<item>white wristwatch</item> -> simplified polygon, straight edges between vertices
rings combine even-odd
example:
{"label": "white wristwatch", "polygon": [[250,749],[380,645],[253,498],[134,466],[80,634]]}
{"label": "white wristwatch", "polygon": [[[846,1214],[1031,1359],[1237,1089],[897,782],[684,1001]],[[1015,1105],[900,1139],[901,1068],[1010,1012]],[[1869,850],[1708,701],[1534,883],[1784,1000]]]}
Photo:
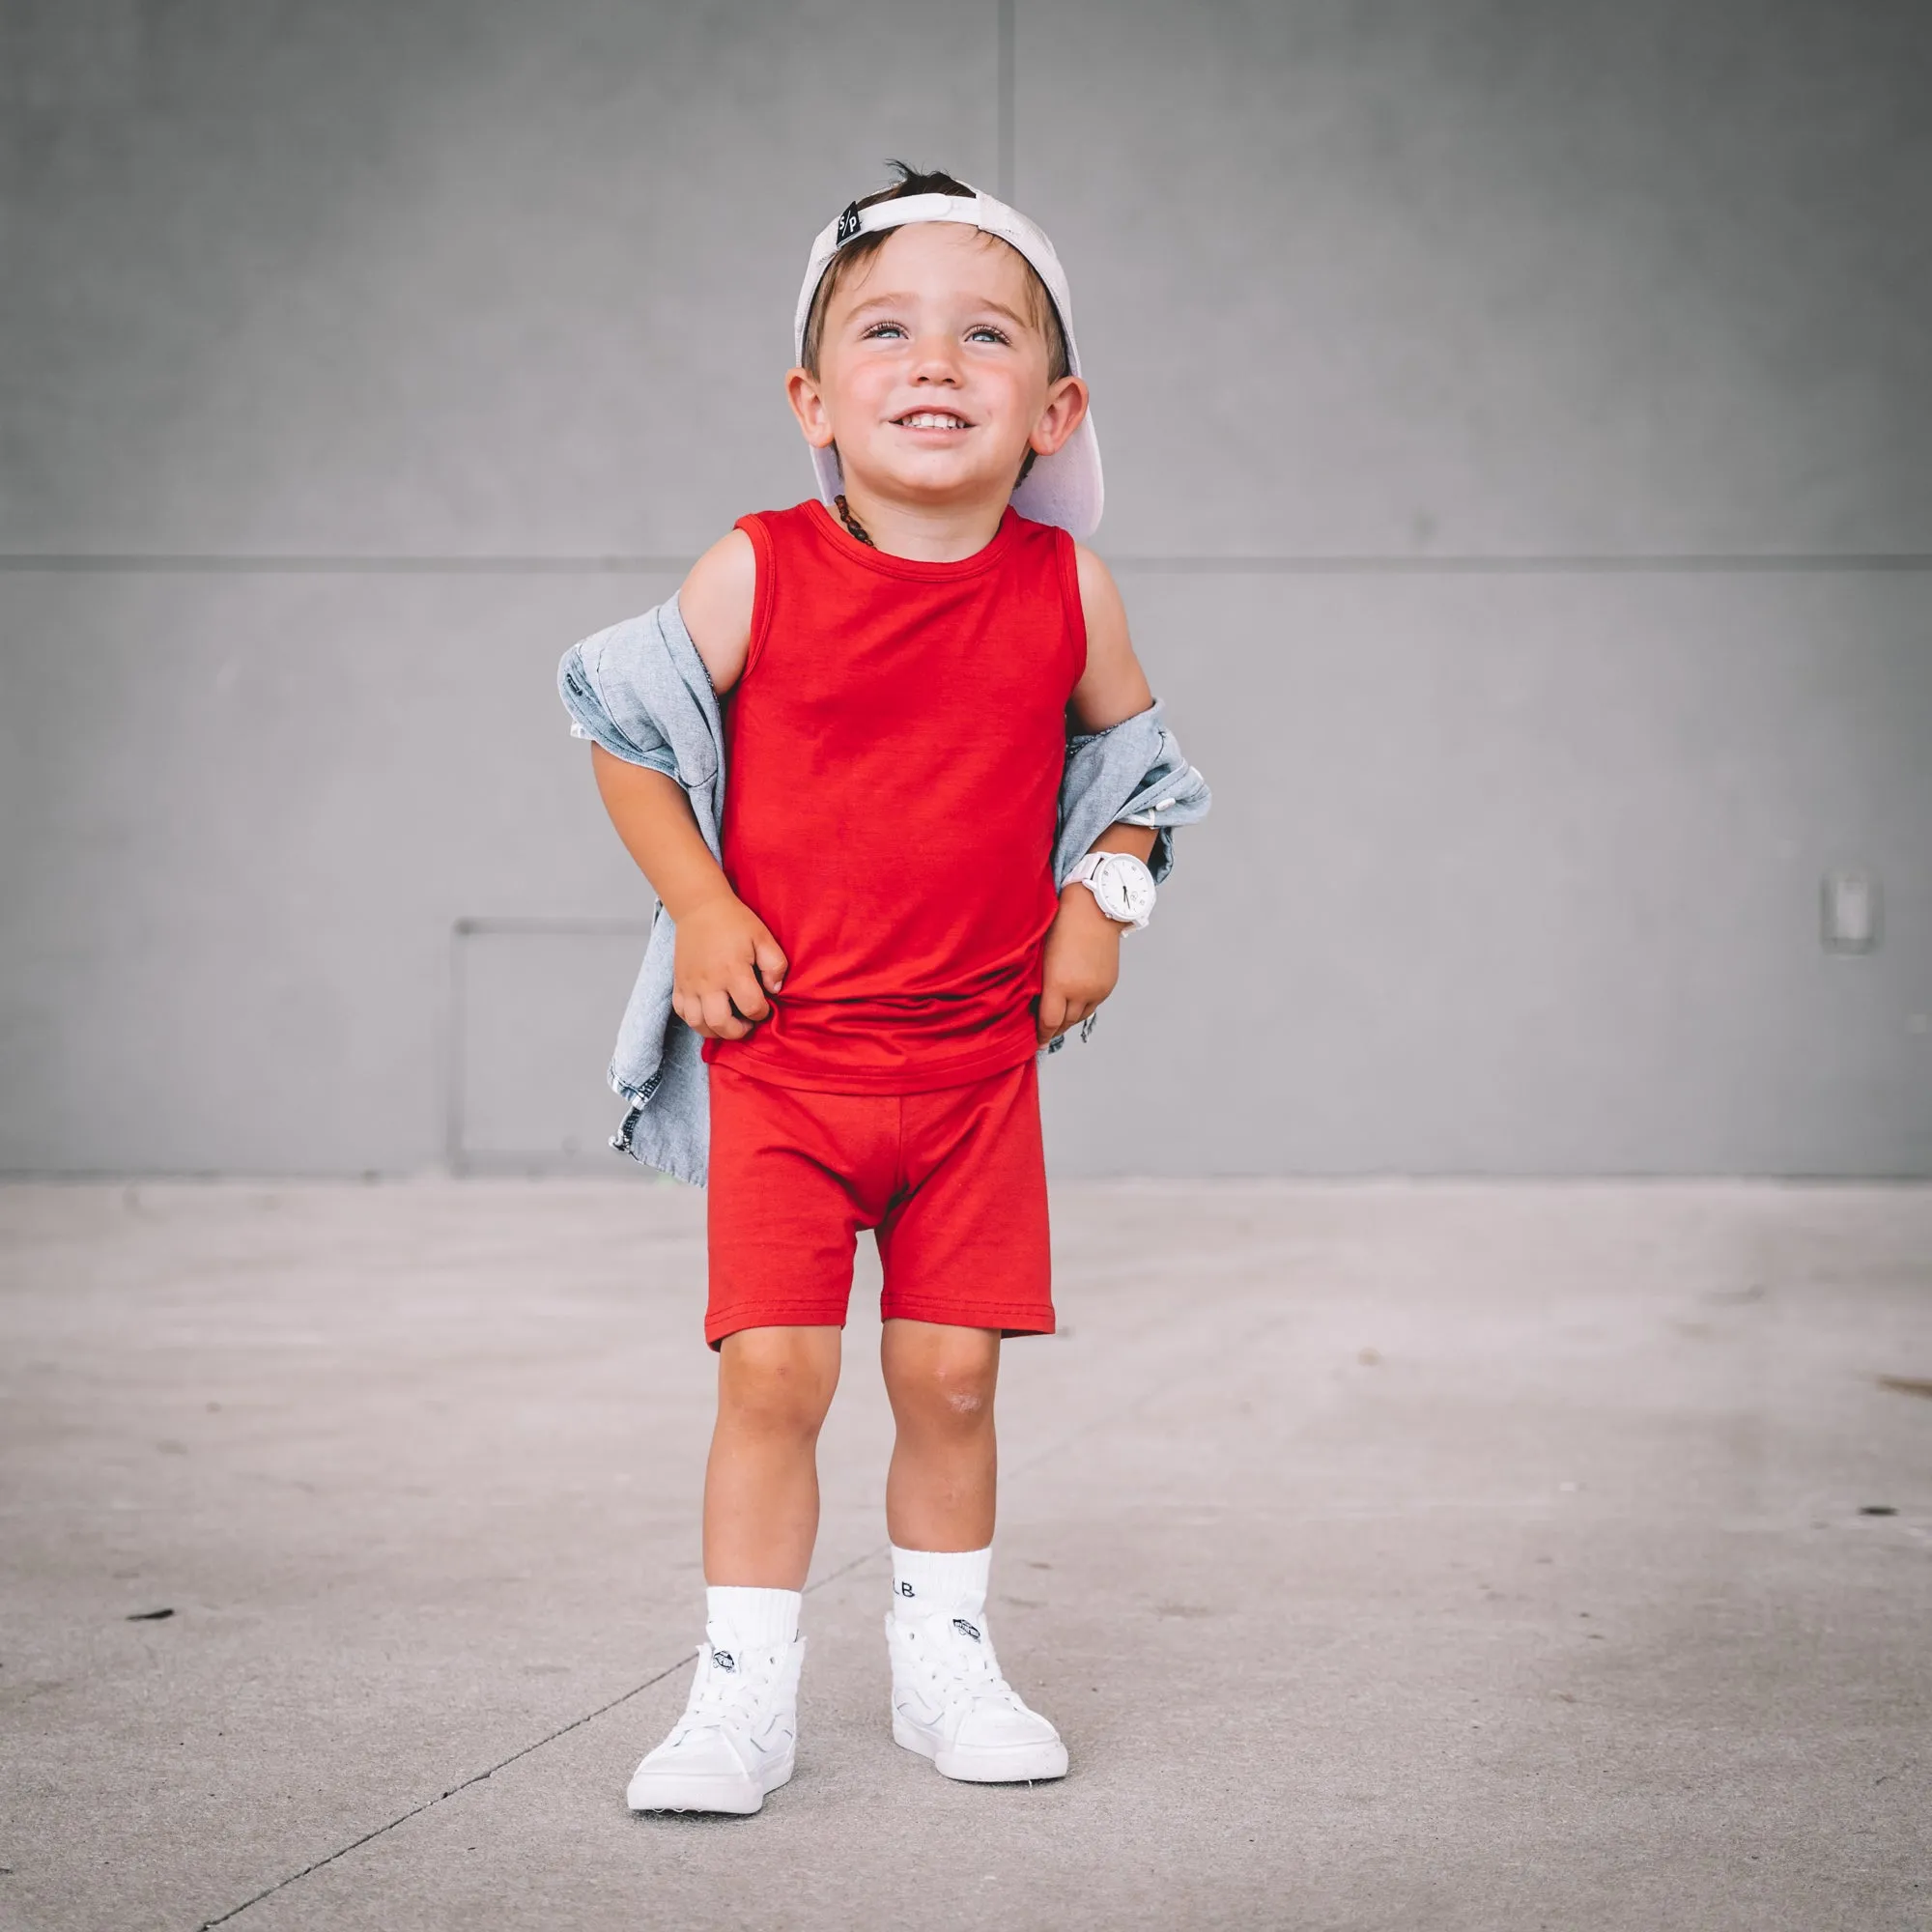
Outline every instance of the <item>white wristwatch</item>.
{"label": "white wristwatch", "polygon": [[1085,885],[1093,894],[1101,911],[1110,919],[1136,930],[1147,925],[1157,895],[1154,882],[1147,865],[1131,854],[1112,852],[1088,852],[1071,870],[1065,883]]}

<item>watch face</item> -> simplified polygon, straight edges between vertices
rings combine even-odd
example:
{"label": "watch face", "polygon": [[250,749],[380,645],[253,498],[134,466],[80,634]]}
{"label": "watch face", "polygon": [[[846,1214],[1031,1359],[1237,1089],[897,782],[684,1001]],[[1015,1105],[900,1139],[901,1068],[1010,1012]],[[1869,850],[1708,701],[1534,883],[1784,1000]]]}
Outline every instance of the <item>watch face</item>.
{"label": "watch face", "polygon": [[1155,890],[1147,867],[1130,855],[1113,855],[1096,871],[1094,883],[1101,909],[1111,918],[1121,921],[1142,921],[1150,915],[1155,898]]}

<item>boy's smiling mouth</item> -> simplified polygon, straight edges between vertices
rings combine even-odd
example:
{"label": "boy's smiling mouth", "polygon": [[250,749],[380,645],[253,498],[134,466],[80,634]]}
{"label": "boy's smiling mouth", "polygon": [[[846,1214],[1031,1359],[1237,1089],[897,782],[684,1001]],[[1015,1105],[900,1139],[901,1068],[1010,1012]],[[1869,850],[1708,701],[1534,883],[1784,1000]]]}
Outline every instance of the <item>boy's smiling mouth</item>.
{"label": "boy's smiling mouth", "polygon": [[973,426],[965,419],[952,412],[929,410],[915,410],[894,419],[896,426],[915,430],[962,431]]}

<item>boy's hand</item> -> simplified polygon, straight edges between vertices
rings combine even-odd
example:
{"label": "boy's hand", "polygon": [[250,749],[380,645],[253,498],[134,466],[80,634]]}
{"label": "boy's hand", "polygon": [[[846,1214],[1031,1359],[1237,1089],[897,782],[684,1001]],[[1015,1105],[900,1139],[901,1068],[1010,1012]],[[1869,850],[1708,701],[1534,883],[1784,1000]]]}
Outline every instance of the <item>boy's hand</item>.
{"label": "boy's hand", "polygon": [[766,993],[780,991],[789,964],[769,929],[744,902],[726,891],[687,909],[675,928],[673,1009],[701,1038],[742,1039],[772,1011]]}
{"label": "boy's hand", "polygon": [[1076,884],[1065,889],[1045,944],[1042,987],[1036,1009],[1037,1040],[1042,1045],[1083,1021],[1109,996],[1118,981],[1120,942],[1125,927],[1104,915],[1090,889]]}

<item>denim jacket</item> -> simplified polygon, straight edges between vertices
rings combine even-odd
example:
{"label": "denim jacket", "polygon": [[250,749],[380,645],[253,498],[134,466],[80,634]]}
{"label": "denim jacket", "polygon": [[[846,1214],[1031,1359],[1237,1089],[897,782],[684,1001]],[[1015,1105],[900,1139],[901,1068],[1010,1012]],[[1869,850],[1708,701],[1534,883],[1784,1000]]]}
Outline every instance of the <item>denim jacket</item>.
{"label": "denim jacket", "polygon": [[[725,776],[721,707],[673,598],[571,646],[560,661],[559,690],[576,736],[592,740],[619,758],[664,773],[684,786],[707,848],[720,860]],[[611,1147],[694,1184],[705,1183],[708,1152],[708,1085],[700,1039],[672,1009],[674,925],[659,905],[608,1072],[611,1087],[629,1105]],[[1052,866],[1057,887],[1110,823],[1125,822],[1156,829],[1150,869],[1157,882],[1173,867],[1172,828],[1203,818],[1210,804],[1209,789],[1162,723],[1160,702],[1104,731],[1068,736]],[[1050,1054],[1063,1044],[1063,1035],[1040,1051]]]}

